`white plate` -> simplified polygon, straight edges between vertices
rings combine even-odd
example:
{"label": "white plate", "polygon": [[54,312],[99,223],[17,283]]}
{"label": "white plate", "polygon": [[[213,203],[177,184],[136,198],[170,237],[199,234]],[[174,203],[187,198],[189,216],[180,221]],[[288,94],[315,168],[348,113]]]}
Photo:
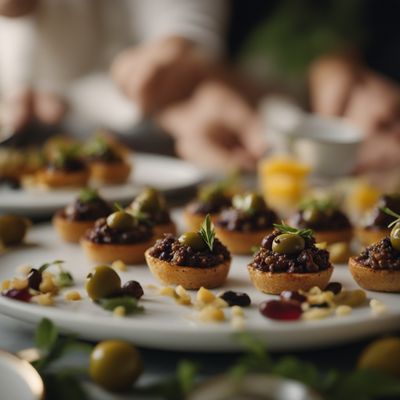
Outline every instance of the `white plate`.
{"label": "white plate", "polygon": [[[133,171],[130,179],[127,183],[120,185],[107,186],[100,189],[100,194],[106,199],[111,202],[128,202],[132,200],[144,186],[153,186],[164,192],[171,192],[187,188],[197,184],[204,179],[204,175],[199,169],[184,161],[170,157],[141,153],[137,153],[132,157]],[[57,190],[29,189],[13,190],[8,188],[4,188],[0,190],[0,212],[9,213],[20,213],[28,216],[43,215],[48,215],[72,201],[80,190],[78,189],[61,189]]]}
{"label": "white plate", "polygon": [[40,376],[37,372],[27,361],[23,361],[13,354],[0,350],[0,376],[1,398],[11,400],[36,400],[43,399],[44,389],[43,382]]}
{"label": "white plate", "polygon": [[[84,280],[91,267],[78,245],[66,244],[57,238],[50,226],[44,225],[31,230],[29,237],[29,244],[24,248],[12,250],[0,256],[0,281],[15,276],[16,266],[28,263],[36,265],[57,259],[66,260],[66,268],[72,272],[77,283],[77,288],[85,298],[81,301],[68,303],[60,295],[55,307],[45,307],[13,300],[0,296],[0,313],[36,324],[41,318],[46,317],[54,321],[62,331],[75,333],[84,338],[98,340],[109,338],[123,338],[141,346],[154,348],[199,351],[232,351],[240,349],[234,337],[234,331],[228,322],[209,324],[196,322],[193,318],[193,308],[177,305],[172,299],[159,296],[156,292],[146,288],[148,284],[159,284],[152,276],[145,265],[132,267],[126,272],[120,273],[123,282],[130,279],[138,280],[144,287],[145,291],[142,303],[145,308],[145,313],[124,318],[113,317],[111,313],[104,310],[87,299],[83,287]],[[223,288],[214,291],[218,293],[229,289],[247,292],[250,296],[253,304],[246,312],[246,329],[266,341],[269,349],[299,349],[332,345],[400,328],[400,298],[398,294],[368,293],[368,297],[382,300],[389,308],[387,315],[373,316],[368,306],[353,310],[351,315],[343,317],[333,316],[323,320],[309,321],[279,322],[266,319],[258,312],[257,305],[262,301],[271,297],[256,291],[249,282],[246,266],[251,257],[236,257],[234,259],[228,281]],[[333,280],[342,282],[345,288],[357,288],[345,266],[339,266],[335,269]]]}

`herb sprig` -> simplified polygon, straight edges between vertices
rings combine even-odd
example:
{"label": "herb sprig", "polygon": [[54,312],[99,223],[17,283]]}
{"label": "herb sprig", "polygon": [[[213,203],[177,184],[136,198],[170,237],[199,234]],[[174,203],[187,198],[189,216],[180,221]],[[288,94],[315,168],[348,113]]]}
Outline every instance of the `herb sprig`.
{"label": "herb sprig", "polygon": [[209,214],[208,213],[199,231],[199,234],[205,243],[208,247],[211,252],[212,252],[215,239],[215,230]]}
{"label": "herb sprig", "polygon": [[306,229],[298,229],[290,226],[286,224],[282,221],[282,223],[280,224],[274,224],[272,225],[283,233],[289,233],[298,235],[304,238],[308,238],[312,236],[314,234],[313,230],[308,228]]}
{"label": "herb sprig", "polygon": [[87,203],[95,200],[99,198],[99,195],[97,190],[88,187],[81,190],[81,191],[79,194],[79,200],[85,203]]}
{"label": "herb sprig", "polygon": [[329,210],[336,209],[338,206],[338,201],[330,197],[326,197],[328,198],[309,198],[303,199],[300,203],[299,207],[301,210],[310,209],[316,209],[322,212],[328,211]]}
{"label": "herb sprig", "polygon": [[395,220],[391,222],[388,226],[388,228],[390,228],[394,226],[396,224],[400,222],[400,214],[397,213],[390,209],[391,208],[385,207],[381,207],[380,210],[381,211],[385,213],[390,216],[394,217],[395,219]]}

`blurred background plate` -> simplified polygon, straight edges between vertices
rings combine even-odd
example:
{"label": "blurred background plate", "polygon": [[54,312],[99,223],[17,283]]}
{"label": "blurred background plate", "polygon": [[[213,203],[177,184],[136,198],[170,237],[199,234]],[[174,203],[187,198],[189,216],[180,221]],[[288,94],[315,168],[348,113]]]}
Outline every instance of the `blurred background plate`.
{"label": "blurred background plate", "polygon": [[[136,153],[132,156],[133,170],[130,180],[126,184],[101,187],[100,194],[111,203],[116,202],[125,203],[130,202],[144,186],[154,186],[166,194],[172,194],[195,186],[205,178],[205,174],[199,169],[184,161],[170,157],[143,153]],[[72,201],[79,192],[79,189],[58,189],[54,190],[34,189],[19,189],[1,188],[0,193],[0,213],[14,213],[29,216],[47,216]]]}
{"label": "blurred background plate", "polygon": [[34,368],[26,361],[21,360],[16,356],[0,349],[0,378],[1,398],[11,400],[35,400],[44,399],[44,388],[42,380],[40,376]]}

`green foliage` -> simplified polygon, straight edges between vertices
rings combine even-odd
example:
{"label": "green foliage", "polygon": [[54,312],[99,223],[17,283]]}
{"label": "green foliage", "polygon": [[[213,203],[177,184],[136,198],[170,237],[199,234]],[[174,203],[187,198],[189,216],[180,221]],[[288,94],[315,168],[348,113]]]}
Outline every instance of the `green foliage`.
{"label": "green foliage", "polygon": [[290,226],[286,224],[282,221],[282,223],[280,224],[273,224],[273,226],[283,233],[289,233],[298,235],[303,237],[304,238],[310,237],[314,234],[312,229],[298,229]]}
{"label": "green foliage", "polygon": [[215,233],[214,226],[211,221],[210,215],[208,213],[199,231],[199,233],[205,243],[208,247],[211,252],[213,249],[214,242],[215,238]]}
{"label": "green foliage", "polygon": [[130,296],[123,296],[119,297],[99,299],[99,305],[106,310],[112,311],[116,308],[121,306],[125,308],[126,314],[130,314],[143,312],[144,308],[138,305],[138,300]]}

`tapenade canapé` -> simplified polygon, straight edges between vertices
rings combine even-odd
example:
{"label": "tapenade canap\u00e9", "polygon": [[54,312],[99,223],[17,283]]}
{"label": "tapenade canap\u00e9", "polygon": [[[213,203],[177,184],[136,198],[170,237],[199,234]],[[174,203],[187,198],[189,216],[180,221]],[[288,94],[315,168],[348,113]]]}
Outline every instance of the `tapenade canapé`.
{"label": "tapenade canap\u00e9", "polygon": [[117,184],[124,183],[128,178],[131,172],[131,166],[125,154],[127,151],[122,149],[122,145],[118,143],[115,139],[108,135],[98,135],[86,145],[85,151],[86,157],[90,170],[91,180],[105,184]]}
{"label": "tapenade canap\u00e9", "polygon": [[153,242],[154,234],[152,227],[147,221],[137,218],[125,211],[120,210],[111,214],[106,218],[102,218],[97,220],[92,228],[87,231],[81,242],[82,245],[88,257],[94,261],[106,263],[121,260],[128,264],[136,264],[144,261],[144,253],[146,249],[150,247]]}
{"label": "tapenade canap\u00e9", "polygon": [[272,232],[274,223],[278,222],[278,218],[275,212],[268,208],[262,196],[256,193],[248,193],[241,195],[235,195],[232,202],[234,206],[221,212],[216,219],[215,223],[217,236],[229,249],[233,254],[251,254],[253,246],[258,246],[265,235]]}
{"label": "tapenade canap\u00e9", "polygon": [[198,230],[203,222],[205,217],[209,214],[213,222],[220,211],[231,206],[231,196],[227,191],[225,186],[217,183],[213,183],[201,187],[198,193],[197,198],[187,205],[184,211],[184,217],[185,223],[188,229],[194,231]]}
{"label": "tapenade canap\u00e9", "polygon": [[152,223],[155,235],[156,238],[163,237],[163,234],[169,233],[174,234],[176,233],[176,225],[172,220],[164,197],[160,192],[153,188],[147,188],[139,194],[130,205],[128,208],[134,214],[145,215],[149,222]]}
{"label": "tapenade canap\u00e9", "polygon": [[112,211],[112,209],[106,201],[100,197],[96,190],[86,189],[85,188],[74,202],[68,205],[63,209],[56,212],[53,218],[53,224],[60,237],[66,241],[78,243],[80,239],[88,229],[92,227],[97,219],[108,216]]}
{"label": "tapenade canap\u00e9", "polygon": [[185,289],[214,288],[222,285],[225,281],[230,268],[231,256],[227,248],[216,238],[209,215],[207,217],[199,232],[187,232],[177,238],[172,235],[167,235],[163,238],[158,240],[155,245],[146,251],[146,261],[153,275],[163,283],[169,285],[182,285]]}
{"label": "tapenade canap\u00e9", "polygon": [[391,228],[390,235],[367,247],[359,256],[350,258],[349,263],[349,269],[357,283],[362,287],[369,290],[388,292],[400,292],[400,215],[387,208],[394,220],[389,225]]}
{"label": "tapenade canap\u00e9", "polygon": [[383,208],[388,208],[394,212],[400,214],[400,193],[394,193],[382,195],[374,208],[366,217],[363,225],[356,230],[357,239],[361,242],[362,245],[367,246],[376,242],[384,238],[390,234],[390,230],[387,226],[395,220],[394,216],[389,215],[382,211]]}
{"label": "tapenade canap\u00e9", "polygon": [[333,268],[329,260],[329,254],[327,250],[320,249],[315,246],[315,241],[311,230],[300,230],[284,225],[276,225],[277,229],[263,239],[260,248],[254,256],[253,260],[248,266],[248,271],[252,282],[255,287],[261,291],[272,294],[278,294],[285,290],[295,291],[302,290],[308,290],[315,286],[325,288],[328,283],[333,271]]}
{"label": "tapenade canap\u00e9", "polygon": [[290,218],[290,224],[299,229],[311,229],[313,230],[316,243],[325,242],[329,244],[340,242],[350,242],[353,235],[353,230],[349,219],[343,211],[338,206],[335,202],[327,199],[321,200],[313,199],[303,203],[298,212]]}

